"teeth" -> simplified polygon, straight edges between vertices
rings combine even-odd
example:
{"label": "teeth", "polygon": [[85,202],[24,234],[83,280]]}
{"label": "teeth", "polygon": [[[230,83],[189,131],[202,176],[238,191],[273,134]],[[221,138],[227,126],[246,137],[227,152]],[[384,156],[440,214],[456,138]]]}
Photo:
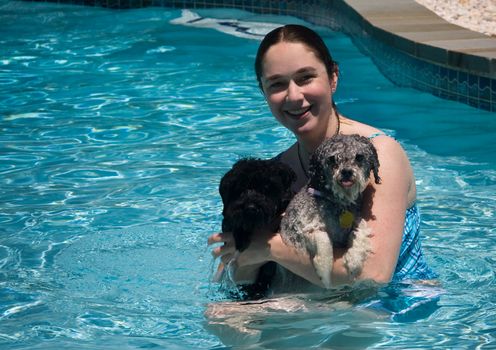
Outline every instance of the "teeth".
{"label": "teeth", "polygon": [[310,107],[307,108],[298,110],[287,111],[285,112],[291,115],[297,116],[305,113],[310,110]]}

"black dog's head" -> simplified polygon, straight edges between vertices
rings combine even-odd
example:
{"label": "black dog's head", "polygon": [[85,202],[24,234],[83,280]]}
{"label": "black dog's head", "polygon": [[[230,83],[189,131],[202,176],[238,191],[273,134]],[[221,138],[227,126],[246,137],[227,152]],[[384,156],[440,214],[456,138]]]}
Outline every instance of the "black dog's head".
{"label": "black dog's head", "polygon": [[250,242],[250,238],[254,230],[268,227],[278,229],[274,225],[279,225],[280,217],[285,210],[293,195],[291,188],[292,182],[296,180],[296,176],[289,166],[274,160],[265,160],[250,158],[244,158],[235,163],[231,170],[226,173],[221,180],[219,190],[223,203],[223,212],[222,231],[227,232],[232,232],[235,240],[235,246],[238,251],[242,251],[247,248]]}

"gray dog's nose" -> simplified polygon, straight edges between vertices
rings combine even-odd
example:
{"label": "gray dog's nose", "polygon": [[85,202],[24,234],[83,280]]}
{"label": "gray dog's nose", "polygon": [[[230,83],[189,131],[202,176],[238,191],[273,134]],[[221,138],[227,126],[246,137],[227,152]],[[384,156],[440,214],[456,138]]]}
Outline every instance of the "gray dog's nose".
{"label": "gray dog's nose", "polygon": [[344,179],[348,179],[352,178],[353,174],[353,171],[349,169],[344,169],[342,170],[341,171],[341,177]]}

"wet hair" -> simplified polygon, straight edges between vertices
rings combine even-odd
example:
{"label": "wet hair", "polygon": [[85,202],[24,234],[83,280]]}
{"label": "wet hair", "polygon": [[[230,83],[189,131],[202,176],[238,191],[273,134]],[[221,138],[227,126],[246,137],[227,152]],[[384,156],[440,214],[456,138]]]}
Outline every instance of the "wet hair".
{"label": "wet hair", "polygon": [[263,60],[267,52],[272,46],[281,42],[300,43],[306,46],[309,50],[313,52],[318,59],[325,65],[328,76],[332,79],[332,75],[338,73],[338,64],[333,60],[329,51],[322,38],[316,32],[309,28],[301,25],[291,24],[274,29],[267,34],[262,41],[258,49],[255,62],[255,72],[260,89],[263,91],[261,77],[262,79],[263,64]]}

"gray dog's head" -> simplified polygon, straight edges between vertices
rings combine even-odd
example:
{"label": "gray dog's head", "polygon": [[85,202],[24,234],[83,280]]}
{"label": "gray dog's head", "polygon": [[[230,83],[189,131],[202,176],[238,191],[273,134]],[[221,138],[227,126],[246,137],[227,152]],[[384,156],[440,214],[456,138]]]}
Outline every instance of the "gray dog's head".
{"label": "gray dog's head", "polygon": [[380,183],[380,178],[378,174],[379,163],[377,153],[375,148],[368,138],[354,134],[352,135],[336,135],[323,142],[311,156],[309,172],[310,178],[310,187],[326,192],[330,192],[341,201],[347,203],[355,203],[356,201],[367,186],[371,171],[373,171],[375,183]]}

